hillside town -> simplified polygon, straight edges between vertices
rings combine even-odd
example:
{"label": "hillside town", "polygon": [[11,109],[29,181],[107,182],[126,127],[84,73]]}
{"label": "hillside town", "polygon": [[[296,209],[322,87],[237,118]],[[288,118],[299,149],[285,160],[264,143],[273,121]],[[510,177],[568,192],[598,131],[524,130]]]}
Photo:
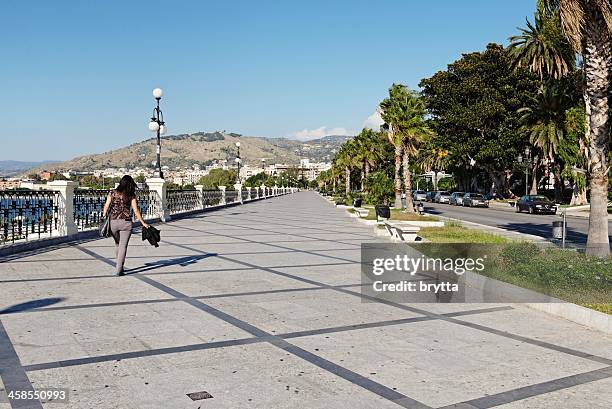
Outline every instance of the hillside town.
{"label": "hillside town", "polygon": [[[136,167],[132,168],[116,167],[110,167],[102,169],[96,169],[92,171],[86,171],[71,169],[55,172],[44,170],[24,176],[4,178],[0,179],[0,190],[22,189],[39,190],[45,187],[46,182],[59,179],[82,181],[81,186],[87,187],[87,181],[93,177],[103,182],[110,179],[110,183],[126,174],[130,175],[136,179],[144,182],[145,178],[154,177],[154,169],[149,167]],[[251,177],[263,173],[269,177],[276,177],[290,170],[296,171],[299,179],[309,182],[315,181],[321,173],[330,169],[332,165],[330,162],[312,162],[308,159],[302,159],[299,165],[282,163],[268,164],[262,158],[262,166],[257,166],[246,164],[240,167],[240,180],[246,180]],[[196,164],[190,167],[177,167],[163,166],[162,169],[168,181],[180,187],[196,185],[202,177],[206,176],[213,170],[218,169],[227,170],[236,169],[236,164],[225,159],[215,161],[209,165],[203,166]]]}

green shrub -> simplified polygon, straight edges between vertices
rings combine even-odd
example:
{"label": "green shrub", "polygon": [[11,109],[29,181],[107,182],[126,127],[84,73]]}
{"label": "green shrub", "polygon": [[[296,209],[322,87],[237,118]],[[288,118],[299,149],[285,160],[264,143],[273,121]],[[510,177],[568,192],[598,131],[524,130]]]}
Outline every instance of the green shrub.
{"label": "green shrub", "polygon": [[394,195],[394,188],[393,181],[384,171],[379,171],[369,174],[365,182],[365,194],[363,198],[365,203],[370,204],[386,204],[390,203]]}

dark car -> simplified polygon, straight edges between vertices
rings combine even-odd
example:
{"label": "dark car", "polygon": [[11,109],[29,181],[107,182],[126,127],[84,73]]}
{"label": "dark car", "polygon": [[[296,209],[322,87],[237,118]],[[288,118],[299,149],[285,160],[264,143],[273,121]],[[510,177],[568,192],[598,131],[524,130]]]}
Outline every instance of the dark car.
{"label": "dark car", "polygon": [[466,193],[463,197],[462,204],[463,206],[474,207],[487,207],[489,206],[488,202],[482,194],[476,193]]}
{"label": "dark car", "polygon": [[465,193],[466,192],[453,192],[450,197],[449,202],[450,205],[462,205],[463,201],[463,197]]}
{"label": "dark car", "polygon": [[515,209],[518,214],[524,210],[527,211],[531,214],[536,213],[545,213],[556,214],[557,209],[557,205],[546,197],[541,195],[525,195],[520,198],[516,203]]}

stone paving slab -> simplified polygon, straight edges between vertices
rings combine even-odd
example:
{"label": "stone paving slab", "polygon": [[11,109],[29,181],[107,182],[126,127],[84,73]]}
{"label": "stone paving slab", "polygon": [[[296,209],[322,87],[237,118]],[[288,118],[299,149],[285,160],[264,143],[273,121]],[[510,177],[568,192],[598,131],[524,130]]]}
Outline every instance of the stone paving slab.
{"label": "stone paving slab", "polygon": [[[612,337],[516,304],[399,304],[363,303],[360,298],[360,243],[385,240],[374,236],[372,227],[361,224],[314,193],[304,192],[162,223],[162,244],[157,250],[142,242],[135,231],[126,260],[130,275],[115,278],[112,240],[92,240],[0,259],[0,387],[5,388],[69,387],[71,408],[419,408],[609,408],[612,394]],[[192,401],[187,393],[210,392],[212,399]],[[23,407],[55,408],[59,405],[34,403]]]}

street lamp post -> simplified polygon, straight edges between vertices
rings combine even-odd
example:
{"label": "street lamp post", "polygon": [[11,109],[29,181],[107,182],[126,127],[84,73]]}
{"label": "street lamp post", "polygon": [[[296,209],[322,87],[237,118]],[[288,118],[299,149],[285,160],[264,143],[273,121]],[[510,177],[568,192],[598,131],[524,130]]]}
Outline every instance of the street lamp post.
{"label": "street lamp post", "polygon": [[[524,153],[525,151],[525,164],[524,162],[525,170],[525,195],[528,195],[528,189],[529,167],[531,163],[531,149],[528,147],[526,147]],[[518,158],[518,162],[522,164],[523,162],[523,157],[519,152]]]}
{"label": "street lamp post", "polygon": [[157,133],[156,158],[156,165],[155,176],[163,179],[163,173],[161,167],[160,157],[161,149],[161,135],[165,134],[167,129],[165,123],[163,119],[163,113],[160,108],[160,102],[163,92],[161,88],[155,88],[152,93],[157,103],[157,104],[153,111],[153,116],[152,116],[148,126],[149,130]]}
{"label": "street lamp post", "polygon": [[241,163],[240,150],[240,142],[236,142],[237,152],[237,156],[235,160],[235,161],[237,165],[237,183],[239,183],[241,182],[240,175],[240,167]]}

